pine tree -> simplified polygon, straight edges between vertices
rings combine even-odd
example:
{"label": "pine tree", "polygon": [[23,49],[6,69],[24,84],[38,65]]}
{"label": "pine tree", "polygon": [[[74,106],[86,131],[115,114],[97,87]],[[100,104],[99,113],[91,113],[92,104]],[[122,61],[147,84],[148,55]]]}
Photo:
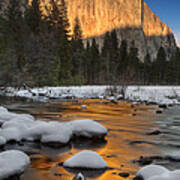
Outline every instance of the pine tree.
{"label": "pine tree", "polygon": [[73,67],[72,74],[74,81],[75,84],[81,85],[85,83],[84,70],[85,72],[84,65],[82,64],[86,63],[85,54],[85,50],[83,45],[82,36],[82,32],[80,22],[78,18],[75,19],[75,24],[72,37],[72,42],[71,40],[72,46],[72,61]]}
{"label": "pine tree", "polygon": [[40,4],[42,2],[39,0],[32,0],[32,2],[28,9],[27,10],[25,15],[26,21],[32,33],[33,32],[35,34],[39,34],[40,30],[41,22],[42,24],[42,19],[43,15],[42,14],[42,10],[41,10],[42,8]]}
{"label": "pine tree", "polygon": [[57,52],[59,59],[60,62],[59,63],[61,68],[59,72],[59,81],[61,85],[65,85],[72,84],[73,80],[72,75],[72,67],[73,69],[72,62],[72,53],[71,44],[69,40],[70,36],[69,35],[69,22],[67,14],[67,9],[66,4],[64,0],[61,0],[60,3],[56,1],[52,0],[50,2],[52,8],[50,14],[49,12],[50,17],[48,18],[50,22],[56,29],[56,41],[58,42],[59,46]]}
{"label": "pine tree", "polygon": [[119,73],[123,71],[127,66],[127,61],[128,55],[127,44],[126,40],[123,40],[121,43],[120,50],[119,51],[118,66],[118,71]]}
{"label": "pine tree", "polygon": [[155,79],[158,84],[160,83],[161,84],[166,83],[164,82],[165,80],[165,75],[167,62],[166,61],[166,55],[165,51],[163,47],[160,47],[159,52],[158,50],[157,58],[154,64],[155,75]]}
{"label": "pine tree", "polygon": [[126,72],[125,74],[127,83],[135,83],[135,82],[137,83],[138,78],[139,80],[138,73],[140,69],[139,68],[138,50],[135,46],[134,42],[132,42],[131,45],[128,56],[129,57],[125,60],[127,61],[126,64],[127,62]]}
{"label": "pine tree", "polygon": [[102,48],[101,59],[101,63],[102,61],[101,66],[102,71],[101,76],[101,80],[106,84],[110,84],[113,82],[110,79],[110,55],[111,57],[110,52],[111,45],[110,42],[110,34],[108,31],[105,35],[104,39],[104,43]]}
{"label": "pine tree", "polygon": [[143,64],[142,75],[143,77],[141,79],[143,82],[143,84],[149,84],[150,83],[151,73],[151,58],[149,54],[149,53],[145,56]]}
{"label": "pine tree", "polygon": [[27,36],[25,29],[26,29],[24,25],[23,12],[21,9],[21,5],[19,1],[17,0],[10,0],[8,6],[5,11],[4,14],[4,20],[2,16],[2,18],[4,23],[3,24],[2,31],[3,43],[5,46],[5,50],[2,57],[1,62],[1,66],[3,70],[1,76],[2,79],[4,79],[4,83],[2,84],[7,84],[16,86],[20,86],[23,82],[26,76],[25,75],[26,71],[25,64],[25,60],[24,49],[25,51],[24,45],[26,34]]}
{"label": "pine tree", "polygon": [[95,84],[100,82],[100,74],[99,76],[100,68],[100,62],[99,53],[98,46],[95,39],[93,37],[92,44],[90,50],[91,55],[90,56],[90,64],[89,68],[90,72],[90,82],[91,84]]}

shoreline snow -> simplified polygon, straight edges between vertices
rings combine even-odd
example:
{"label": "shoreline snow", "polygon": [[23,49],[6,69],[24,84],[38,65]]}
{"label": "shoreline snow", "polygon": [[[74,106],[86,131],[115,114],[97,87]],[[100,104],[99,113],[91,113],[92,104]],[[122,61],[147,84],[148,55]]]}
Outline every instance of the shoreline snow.
{"label": "shoreline snow", "polygon": [[38,101],[47,101],[52,99],[61,100],[65,99],[88,98],[107,99],[111,100],[118,99],[122,99],[124,92],[124,99],[128,101],[138,101],[150,103],[163,104],[169,105],[172,104],[180,104],[180,86],[126,86],[128,87],[114,86],[70,86],[68,87],[49,87],[28,89],[23,89],[17,90],[13,88],[8,88],[4,91],[1,91],[1,95],[14,97],[14,96],[27,98],[32,99]]}

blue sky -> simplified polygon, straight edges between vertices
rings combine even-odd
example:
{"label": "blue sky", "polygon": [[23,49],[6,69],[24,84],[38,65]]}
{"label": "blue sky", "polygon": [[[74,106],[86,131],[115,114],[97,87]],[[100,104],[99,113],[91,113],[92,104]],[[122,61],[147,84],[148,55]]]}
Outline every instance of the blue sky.
{"label": "blue sky", "polygon": [[180,0],[145,0],[146,4],[147,3],[154,13],[158,15],[162,21],[168,25],[172,30],[175,34],[178,39],[180,40]]}

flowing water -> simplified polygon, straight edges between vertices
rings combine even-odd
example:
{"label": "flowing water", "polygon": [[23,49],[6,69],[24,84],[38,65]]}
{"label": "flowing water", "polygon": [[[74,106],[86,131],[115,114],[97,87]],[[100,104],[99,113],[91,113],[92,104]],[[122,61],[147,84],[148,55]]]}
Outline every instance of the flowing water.
{"label": "flowing water", "polygon": [[[125,179],[118,174],[120,173],[127,173],[130,175],[126,179],[131,180],[139,169],[140,165],[137,161],[141,156],[146,157],[153,157],[153,163],[162,164],[171,169],[175,169],[180,168],[180,163],[177,161],[172,161],[166,158],[162,159],[167,155],[180,155],[180,137],[180,106],[173,107],[163,110],[163,114],[156,114],[157,106],[147,106],[144,104],[139,104],[133,105],[126,102],[118,102],[117,104],[106,100],[89,100],[91,99],[65,102],[60,102],[52,101],[48,103],[40,103],[24,102],[17,100],[13,101],[9,101],[2,99],[1,103],[6,106],[10,110],[19,113],[29,113],[38,118],[48,121],[54,120],[62,122],[79,119],[90,119],[98,121],[108,129],[108,135],[104,141],[95,142],[92,140],[77,140],[64,147],[58,147],[54,148],[34,143],[10,144],[6,146],[6,149],[10,149],[14,148],[23,150],[31,156],[31,164],[22,176],[21,180],[70,180],[79,171],[74,171],[70,169],[64,169],[60,164],[78,152],[84,150],[91,150],[95,151],[104,158],[110,168],[105,171],[82,171],[88,179],[108,180]],[[155,132],[156,129],[159,133],[152,135],[148,135],[148,133]],[[86,105],[86,109],[81,108],[81,104]]]}

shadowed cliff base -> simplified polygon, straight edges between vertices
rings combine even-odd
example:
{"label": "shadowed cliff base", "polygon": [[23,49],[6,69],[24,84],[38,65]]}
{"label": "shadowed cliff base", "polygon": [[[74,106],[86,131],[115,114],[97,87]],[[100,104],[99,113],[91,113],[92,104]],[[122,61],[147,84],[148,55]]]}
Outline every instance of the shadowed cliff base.
{"label": "shadowed cliff base", "polygon": [[119,47],[124,39],[127,43],[129,49],[132,45],[135,46],[137,49],[138,47],[138,55],[139,59],[143,62],[146,55],[148,54],[151,56],[151,60],[153,61],[156,59],[158,51],[160,47],[163,47],[166,53],[167,59],[168,60],[172,59],[171,58],[175,53],[177,49],[177,46],[173,33],[169,33],[169,34],[160,36],[158,35],[146,36],[142,28],[134,27],[128,27],[124,28],[118,28],[111,31],[108,31],[104,34],[100,36],[96,36],[85,39],[84,40],[84,41],[86,45],[87,41],[91,43],[93,38],[94,39],[95,39],[97,44],[99,45],[100,50],[101,50],[103,46],[104,40],[106,33],[111,33],[114,31],[115,31],[117,36]]}

